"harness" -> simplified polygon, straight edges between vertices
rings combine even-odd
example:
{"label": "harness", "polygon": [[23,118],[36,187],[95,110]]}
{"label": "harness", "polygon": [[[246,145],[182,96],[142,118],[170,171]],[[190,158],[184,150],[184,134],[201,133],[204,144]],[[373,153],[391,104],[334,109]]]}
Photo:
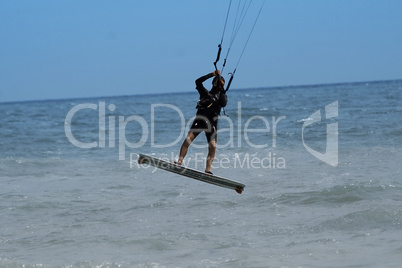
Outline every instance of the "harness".
{"label": "harness", "polygon": [[207,109],[211,107],[212,107],[213,104],[219,100],[216,98],[216,94],[215,96],[210,93],[208,93],[208,96],[206,96],[200,99],[198,102],[196,107],[197,109],[202,108]]}
{"label": "harness", "polygon": [[[218,98],[214,95],[209,92],[208,91],[208,96],[206,96],[199,100],[197,104],[196,109],[204,109],[206,110],[212,107],[214,103],[218,101]],[[220,106],[218,107],[223,109],[223,112],[226,117],[227,116],[226,113],[225,108]],[[218,115],[220,115],[220,109],[216,111],[217,116]]]}

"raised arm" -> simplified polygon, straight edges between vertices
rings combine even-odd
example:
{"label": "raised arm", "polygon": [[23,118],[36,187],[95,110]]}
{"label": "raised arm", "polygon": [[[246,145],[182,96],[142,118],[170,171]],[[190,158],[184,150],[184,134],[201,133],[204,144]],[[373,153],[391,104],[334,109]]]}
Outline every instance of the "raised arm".
{"label": "raised arm", "polygon": [[220,71],[218,70],[207,74],[199,78],[195,81],[196,85],[196,88],[200,94],[201,96],[209,91],[203,86],[203,82],[215,76],[220,75]]}

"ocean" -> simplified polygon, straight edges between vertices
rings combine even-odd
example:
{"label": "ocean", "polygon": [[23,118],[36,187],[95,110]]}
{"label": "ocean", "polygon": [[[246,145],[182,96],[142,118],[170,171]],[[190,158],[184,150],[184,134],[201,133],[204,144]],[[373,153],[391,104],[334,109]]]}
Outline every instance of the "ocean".
{"label": "ocean", "polygon": [[[195,89],[180,93],[0,103],[0,267],[399,267],[402,260],[402,123],[402,80],[371,82],[233,90],[228,91],[229,103],[220,117],[217,152],[212,171],[217,175],[244,183],[246,187],[242,194],[175,174],[136,164],[139,152],[174,161],[194,116],[198,95]],[[205,135],[201,134],[191,146],[184,165],[204,171],[207,149]]]}

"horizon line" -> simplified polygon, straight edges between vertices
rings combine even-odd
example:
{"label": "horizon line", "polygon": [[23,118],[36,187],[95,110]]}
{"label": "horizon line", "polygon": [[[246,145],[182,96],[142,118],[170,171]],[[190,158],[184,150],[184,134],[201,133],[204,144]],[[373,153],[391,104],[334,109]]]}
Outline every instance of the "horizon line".
{"label": "horizon line", "polygon": [[[176,91],[172,92],[160,92],[141,94],[119,95],[114,95],[92,96],[83,97],[61,98],[37,99],[28,100],[12,101],[0,101],[0,105],[3,104],[12,104],[19,103],[38,102],[56,101],[77,100],[84,99],[103,98],[120,97],[143,96],[162,95],[169,94],[173,94],[194,93],[187,91]],[[294,88],[301,87],[299,88],[308,87],[315,87],[327,85],[338,85],[353,84],[376,83],[398,81],[402,81],[402,79],[387,79],[383,80],[362,81],[348,82],[323,83],[313,84],[305,84],[295,85],[275,86],[261,87],[245,88],[239,88],[231,89],[231,91],[252,90],[272,89],[285,88]]]}

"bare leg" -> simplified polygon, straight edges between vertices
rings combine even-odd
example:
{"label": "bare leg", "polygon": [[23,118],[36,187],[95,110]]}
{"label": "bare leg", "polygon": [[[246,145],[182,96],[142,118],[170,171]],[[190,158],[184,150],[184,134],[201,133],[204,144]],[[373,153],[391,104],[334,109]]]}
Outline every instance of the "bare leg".
{"label": "bare leg", "polygon": [[195,137],[194,133],[190,131],[188,134],[181,147],[180,152],[179,158],[177,163],[180,165],[181,165],[183,160],[187,153],[189,145],[192,143],[195,138]]}
{"label": "bare leg", "polygon": [[215,157],[216,145],[216,140],[211,140],[208,145],[208,156],[206,162],[206,167],[205,172],[210,172],[211,167]]}

